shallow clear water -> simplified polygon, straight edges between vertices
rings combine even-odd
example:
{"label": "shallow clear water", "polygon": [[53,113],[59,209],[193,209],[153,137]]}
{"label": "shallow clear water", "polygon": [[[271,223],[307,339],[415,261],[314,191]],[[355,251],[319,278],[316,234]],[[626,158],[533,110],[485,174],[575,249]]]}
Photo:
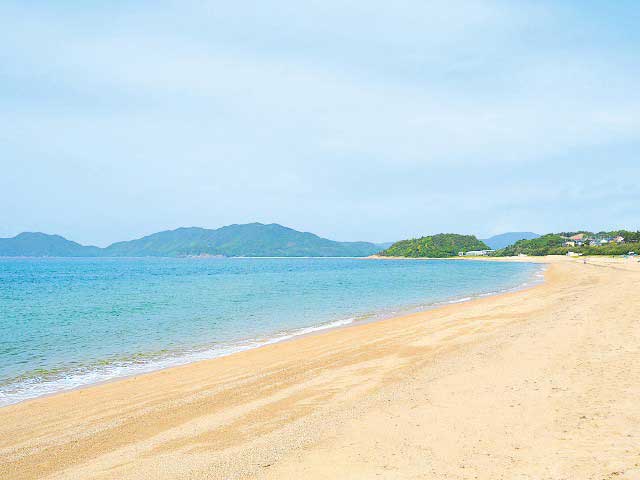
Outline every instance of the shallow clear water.
{"label": "shallow clear water", "polygon": [[370,261],[359,259],[154,259],[0,259],[0,406],[41,395],[109,379],[230,353],[319,329],[346,324],[361,319],[377,318],[518,287],[539,277],[540,266],[522,263],[403,260]]}

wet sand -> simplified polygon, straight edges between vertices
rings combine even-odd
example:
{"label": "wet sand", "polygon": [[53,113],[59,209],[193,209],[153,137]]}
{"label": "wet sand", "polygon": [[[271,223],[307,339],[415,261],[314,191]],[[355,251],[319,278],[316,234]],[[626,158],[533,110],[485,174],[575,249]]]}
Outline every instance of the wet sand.
{"label": "wet sand", "polygon": [[640,479],[640,263],[608,258],[589,259],[547,258],[546,283],[527,290],[452,305],[412,315],[332,331],[237,354],[21,403],[0,409],[0,479],[198,479],[202,478],[409,479]]}

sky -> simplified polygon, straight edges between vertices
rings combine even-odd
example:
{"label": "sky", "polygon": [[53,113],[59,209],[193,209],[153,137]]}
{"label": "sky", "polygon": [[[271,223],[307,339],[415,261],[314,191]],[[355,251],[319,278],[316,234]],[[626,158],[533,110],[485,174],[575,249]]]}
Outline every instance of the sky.
{"label": "sky", "polygon": [[181,226],[218,227],[232,223],[275,222],[337,240],[391,241],[441,232],[470,233],[483,237],[507,231],[549,232],[582,229],[640,228],[640,3],[634,0],[440,1],[417,0],[277,1],[124,1],[100,2],[3,0],[0,5],[0,238],[28,230],[56,233],[85,244],[103,245]]}

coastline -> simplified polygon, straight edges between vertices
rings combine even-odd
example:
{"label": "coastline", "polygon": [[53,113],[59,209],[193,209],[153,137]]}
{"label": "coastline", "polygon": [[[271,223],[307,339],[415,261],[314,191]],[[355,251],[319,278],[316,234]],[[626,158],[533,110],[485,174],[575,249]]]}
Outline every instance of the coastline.
{"label": "coastline", "polygon": [[[640,264],[607,259],[589,259],[588,265],[564,258],[547,258],[546,283],[528,289],[449,305],[386,320],[330,330],[215,359],[203,361],[23,402],[0,409],[0,477],[5,478],[286,478],[335,478],[347,470],[354,479],[380,475],[396,479],[421,473],[440,479],[446,472],[454,478],[495,478],[503,472],[546,475],[553,471],[583,478],[619,471],[630,473],[638,452],[625,450],[640,434],[638,419],[631,421],[611,406],[609,395],[628,412],[639,412],[633,400],[639,392],[633,381],[639,352],[624,341],[640,331],[636,321],[640,308],[630,301],[640,279]],[[612,375],[599,392],[591,393],[583,383],[596,375]],[[590,423],[590,403],[608,405],[607,415]],[[579,420],[580,430],[558,421],[558,412]],[[560,398],[564,400],[548,411],[542,409]],[[576,349],[578,339],[587,343],[588,349]],[[605,354],[623,350],[624,358]]]}
{"label": "coastline", "polygon": [[[64,372],[61,376],[44,379],[36,378],[37,382],[31,382],[31,377],[15,385],[13,390],[0,390],[0,409],[19,403],[112,382],[202,361],[220,358],[250,350],[311,335],[320,334],[331,330],[364,324],[422,312],[453,303],[458,303],[528,288],[540,282],[544,269],[532,273],[521,283],[514,282],[512,286],[498,287],[493,291],[479,286],[476,292],[467,292],[435,300],[394,306],[385,309],[368,311],[314,324],[275,331],[267,335],[250,337],[216,343],[182,351],[167,352],[163,355],[150,353],[145,356],[134,354],[136,361],[129,361],[125,358],[108,362],[99,362],[94,366],[89,366],[77,371]],[[444,262],[449,259],[437,259]]]}
{"label": "coastline", "polygon": [[[389,256],[384,256],[377,254],[362,258],[366,260],[430,260],[435,261],[441,260],[476,261],[514,262],[527,263],[536,263],[543,264],[550,263],[548,259],[553,257],[520,256],[495,257],[483,256],[464,256],[442,257],[411,257]],[[564,257],[556,257],[560,259]]]}

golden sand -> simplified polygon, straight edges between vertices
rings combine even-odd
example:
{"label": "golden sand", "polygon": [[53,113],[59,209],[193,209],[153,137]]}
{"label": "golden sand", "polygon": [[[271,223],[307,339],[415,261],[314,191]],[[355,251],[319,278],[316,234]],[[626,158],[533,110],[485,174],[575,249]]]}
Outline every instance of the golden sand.
{"label": "golden sand", "polygon": [[276,479],[640,479],[640,263],[609,259],[578,260],[551,258],[545,284],[534,288],[369,324],[340,329],[229,356],[21,403],[0,409],[0,479],[201,479],[265,478]]}

